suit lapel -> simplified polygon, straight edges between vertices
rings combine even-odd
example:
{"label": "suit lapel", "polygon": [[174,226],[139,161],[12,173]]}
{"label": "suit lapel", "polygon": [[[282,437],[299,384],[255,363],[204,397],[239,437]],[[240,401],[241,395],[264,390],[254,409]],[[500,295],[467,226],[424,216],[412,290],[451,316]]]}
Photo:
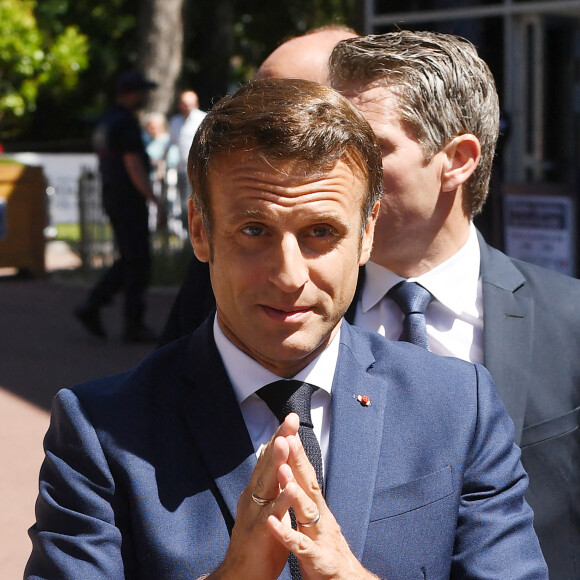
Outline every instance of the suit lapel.
{"label": "suit lapel", "polygon": [[[332,393],[330,439],[326,485],[326,500],[354,554],[358,559],[362,559],[368,525],[370,517],[381,448],[385,405],[386,397],[384,381],[380,381],[367,372],[374,362],[374,357],[364,342],[352,340],[353,333],[348,324],[343,323],[341,330],[341,345],[338,364],[333,382]],[[356,399],[357,395],[368,395],[371,406],[364,406]]]}
{"label": "suit lapel", "polygon": [[186,379],[191,386],[184,408],[185,418],[208,471],[212,475],[229,513],[224,513],[230,534],[235,520],[237,503],[242,492],[249,482],[257,460],[240,408],[214,342],[212,328],[213,320],[209,320],[192,335],[187,346],[184,364]]}
{"label": "suit lapel", "polygon": [[488,246],[480,235],[482,288],[484,316],[484,364],[490,371],[505,406],[515,425],[516,444],[520,442],[523,427],[528,389],[533,330],[533,303],[525,288],[525,279],[521,273],[512,263],[508,257]]}

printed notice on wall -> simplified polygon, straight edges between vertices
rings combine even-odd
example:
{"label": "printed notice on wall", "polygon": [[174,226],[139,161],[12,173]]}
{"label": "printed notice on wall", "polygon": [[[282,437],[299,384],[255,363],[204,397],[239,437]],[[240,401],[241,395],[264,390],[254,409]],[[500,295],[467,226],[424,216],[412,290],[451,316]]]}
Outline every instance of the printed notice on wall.
{"label": "printed notice on wall", "polygon": [[569,275],[575,276],[574,243],[574,207],[571,198],[563,196],[518,195],[508,194],[504,196],[504,215],[505,251],[509,256]]}

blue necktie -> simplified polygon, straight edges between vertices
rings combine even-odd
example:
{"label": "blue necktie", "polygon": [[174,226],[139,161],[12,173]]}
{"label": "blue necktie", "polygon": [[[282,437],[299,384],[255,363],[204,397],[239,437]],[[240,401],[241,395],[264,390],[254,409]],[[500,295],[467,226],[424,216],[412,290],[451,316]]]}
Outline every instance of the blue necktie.
{"label": "blue necktie", "polygon": [[263,387],[256,392],[266,403],[281,424],[287,415],[292,412],[298,414],[300,421],[300,426],[298,432],[307,456],[315,470],[320,488],[323,489],[322,457],[319,443],[313,430],[313,425],[311,417],[311,395],[319,388],[310,384],[295,380],[279,380]]}
{"label": "blue necktie", "polygon": [[415,282],[410,282],[402,281],[388,291],[387,295],[394,300],[404,315],[403,328],[399,340],[408,342],[422,347],[428,349],[425,318],[424,311],[433,298],[432,294],[422,286]]}
{"label": "blue necktie", "polygon": [[[292,412],[299,414],[300,424],[298,432],[306,454],[315,470],[320,489],[323,490],[323,477],[322,456],[320,446],[313,429],[313,425],[311,417],[311,395],[319,388],[310,384],[295,380],[280,380],[269,384],[256,391],[257,395],[264,400],[281,424],[287,415]],[[294,554],[290,552],[289,559],[289,566],[293,580],[301,580],[301,574],[298,562]],[[290,512],[293,527],[296,529],[296,518],[291,507]]]}

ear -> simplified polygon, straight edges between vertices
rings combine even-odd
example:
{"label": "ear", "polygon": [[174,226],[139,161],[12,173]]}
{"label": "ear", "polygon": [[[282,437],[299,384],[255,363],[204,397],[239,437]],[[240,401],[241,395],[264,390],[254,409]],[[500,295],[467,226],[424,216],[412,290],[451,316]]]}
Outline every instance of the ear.
{"label": "ear", "polygon": [[201,262],[209,262],[210,253],[209,238],[200,213],[196,208],[191,197],[188,201],[189,233],[195,255]]}
{"label": "ear", "polygon": [[463,134],[453,139],[443,148],[442,152],[447,158],[447,164],[443,167],[442,176],[442,192],[453,191],[457,189],[466,182],[473,173],[479,163],[481,152],[481,148],[480,143],[477,137],[471,134]]}
{"label": "ear", "polygon": [[370,257],[372,249],[376,222],[378,217],[380,206],[380,202],[377,201],[374,206],[370,216],[367,220],[361,243],[361,250],[359,260],[359,266],[366,264]]}

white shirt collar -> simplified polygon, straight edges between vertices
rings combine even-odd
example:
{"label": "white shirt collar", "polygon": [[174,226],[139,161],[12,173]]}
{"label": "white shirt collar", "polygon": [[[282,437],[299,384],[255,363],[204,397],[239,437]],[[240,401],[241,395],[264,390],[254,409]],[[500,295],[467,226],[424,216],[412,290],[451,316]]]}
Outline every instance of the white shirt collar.
{"label": "white shirt collar", "polygon": [[[213,329],[215,342],[232,385],[237,399],[240,405],[256,391],[267,384],[282,379],[264,367],[237,347],[228,339],[219,326],[216,315],[214,319]],[[312,384],[322,389],[330,394],[338,357],[340,338],[340,328],[326,349],[292,378]]]}
{"label": "white shirt collar", "polygon": [[[456,314],[466,313],[475,316],[479,316],[475,304],[480,268],[480,250],[475,227],[471,223],[468,239],[464,246],[455,254],[444,262],[421,276],[408,278],[408,280],[418,282],[432,293],[439,302]],[[365,267],[365,282],[361,297],[361,304],[363,313],[367,312],[376,305],[393,286],[405,279],[371,261]],[[453,280],[454,284],[449,284],[448,280]]]}

